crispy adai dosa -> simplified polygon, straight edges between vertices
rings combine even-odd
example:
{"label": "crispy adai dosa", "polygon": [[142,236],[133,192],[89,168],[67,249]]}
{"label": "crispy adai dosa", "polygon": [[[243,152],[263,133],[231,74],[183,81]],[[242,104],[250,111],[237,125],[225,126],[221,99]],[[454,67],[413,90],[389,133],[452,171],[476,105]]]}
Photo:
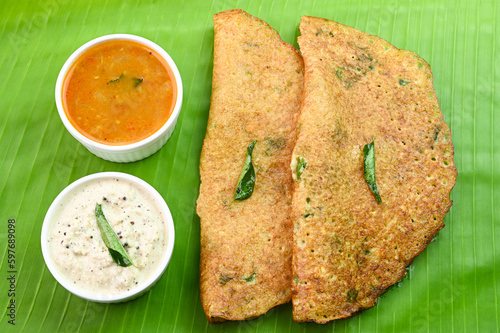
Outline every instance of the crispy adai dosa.
{"label": "crispy adai dosa", "polygon": [[[306,16],[302,18],[299,28],[301,35],[298,40],[305,67],[303,102],[298,123],[299,131],[292,158],[292,170],[296,179],[293,200],[294,241],[293,256],[293,316],[296,321],[313,321],[321,323],[349,316],[358,311],[375,305],[379,296],[389,287],[404,277],[411,262],[426,246],[444,225],[443,220],[452,203],[449,196],[456,181],[457,172],[453,162],[454,153],[450,129],[444,121],[434,89],[430,66],[415,53],[398,49],[382,39],[325,19]],[[376,180],[382,203],[377,202],[364,177],[363,147],[374,140]],[[304,169],[297,180],[297,164]]]}
{"label": "crispy adai dosa", "polygon": [[[206,134],[202,149],[200,164],[201,182],[197,210],[201,223],[200,287],[202,304],[209,322],[250,319],[265,313],[274,306],[290,301],[291,295],[292,224],[290,217],[293,182],[289,167],[296,136],[296,124],[303,85],[303,63],[299,52],[292,46],[282,41],[278,33],[265,22],[241,10],[231,10],[214,15],[214,60],[211,103]],[[245,158],[247,146],[257,139],[253,154],[253,163],[256,174],[255,188],[251,197],[242,201],[232,201]]]}

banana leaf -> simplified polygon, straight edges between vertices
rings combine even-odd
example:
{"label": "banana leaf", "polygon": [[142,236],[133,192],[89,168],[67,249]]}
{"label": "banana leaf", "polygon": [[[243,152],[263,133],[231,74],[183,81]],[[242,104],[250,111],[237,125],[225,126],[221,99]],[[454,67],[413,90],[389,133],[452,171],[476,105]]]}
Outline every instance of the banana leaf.
{"label": "banana leaf", "polygon": [[[347,0],[325,1],[273,0],[183,0],[102,0],[83,1],[79,0],[5,0],[0,8],[0,331],[8,332],[318,332],[499,332],[500,328],[500,169],[500,5],[496,0]],[[408,276],[381,296],[377,305],[352,317],[323,325],[293,322],[290,304],[282,305],[251,321],[208,324],[199,300],[199,220],[195,212],[199,183],[199,157],[207,123],[210,101],[213,54],[213,13],[238,7],[266,21],[280,32],[283,39],[297,47],[298,25],[301,15],[325,17],[382,37],[397,47],[415,51],[432,65],[435,87],[446,122],[450,125],[455,149],[455,162],[459,172],[457,184],[451,194],[454,204],[445,219],[446,226],[410,267]],[[158,190],[169,205],[176,227],[176,242],[172,259],[164,275],[152,290],[136,300],[120,304],[104,304],[87,301],[71,294],[58,284],[46,267],[41,253],[40,236],[43,219],[52,201],[71,182],[89,174],[103,171],[121,171],[140,177]],[[109,33],[131,33],[150,39],[166,49],[175,61],[183,78],[184,104],[174,134],[159,152],[141,161],[123,164],[105,161],[91,154],[66,131],[58,115],[54,98],[55,81],[62,65],[72,52],[89,40]]]}

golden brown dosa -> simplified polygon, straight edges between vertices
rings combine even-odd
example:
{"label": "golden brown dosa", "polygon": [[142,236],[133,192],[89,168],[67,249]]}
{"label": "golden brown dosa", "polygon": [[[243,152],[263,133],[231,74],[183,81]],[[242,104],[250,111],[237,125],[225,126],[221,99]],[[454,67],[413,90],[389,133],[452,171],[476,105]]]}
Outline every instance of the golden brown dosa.
{"label": "golden brown dosa", "polygon": [[[305,66],[304,98],[298,123],[299,131],[292,158],[292,171],[296,173],[297,157],[303,157],[308,163],[295,185],[293,200],[294,241],[293,268],[293,314],[296,321],[314,321],[320,323],[349,316],[359,310],[373,306],[381,294],[390,286],[404,277],[411,262],[426,246],[443,226],[443,219],[452,204],[449,195],[456,181],[456,170],[453,160],[454,152],[450,130],[443,118],[434,89],[430,66],[415,53],[398,49],[382,39],[325,19],[305,16],[301,19],[299,43]],[[363,147],[374,139],[375,144],[376,176],[382,203],[378,204],[364,177]]]}
{"label": "golden brown dosa", "polygon": [[[201,241],[200,284],[202,305],[209,321],[250,319],[266,312],[274,306],[291,300],[292,226],[290,218],[292,187],[292,176],[289,170],[291,155],[295,143],[296,123],[303,84],[303,62],[297,50],[281,40],[277,32],[266,23],[241,10],[231,10],[214,15],[214,61],[211,104],[207,129],[200,160],[201,187],[196,209],[201,221]],[[253,162],[256,173],[256,182],[252,197],[242,201],[232,201],[245,158],[247,145],[257,140],[253,153]]]}

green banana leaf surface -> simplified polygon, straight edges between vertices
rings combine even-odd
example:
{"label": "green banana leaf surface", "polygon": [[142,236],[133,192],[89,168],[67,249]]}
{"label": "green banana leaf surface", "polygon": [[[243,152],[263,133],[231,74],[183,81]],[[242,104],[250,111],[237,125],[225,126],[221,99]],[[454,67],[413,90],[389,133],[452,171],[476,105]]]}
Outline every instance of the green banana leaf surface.
{"label": "green banana leaf surface", "polygon": [[[4,0],[0,7],[0,332],[403,332],[500,332],[500,37],[500,4],[494,0],[339,0],[335,1],[261,0],[95,0],[87,1],[73,0]],[[252,321],[208,324],[199,299],[199,245],[200,227],[195,205],[199,189],[199,158],[207,123],[210,101],[213,57],[213,14],[231,8],[240,8],[267,22],[279,32],[284,40],[297,47],[298,25],[302,15],[324,17],[382,37],[397,47],[415,51],[432,66],[435,88],[445,120],[451,127],[458,173],[457,183],[451,195],[454,204],[445,219],[446,226],[410,267],[408,276],[381,296],[377,305],[352,317],[323,325],[293,322],[290,304],[281,305]],[[73,295],[57,283],[44,263],[40,242],[43,219],[53,200],[70,183],[84,176],[103,171],[125,172],[141,178],[158,190],[169,206],[175,223],[176,241],[170,265],[154,288],[138,299],[120,304],[104,304],[87,301]],[[96,157],[71,136],[60,120],[54,98],[56,78],[66,59],[80,46],[91,39],[111,33],[129,33],[147,38],[163,47],[175,61],[182,76],[184,91],[183,107],[172,137],[159,152],[143,160],[131,163],[112,163]]]}

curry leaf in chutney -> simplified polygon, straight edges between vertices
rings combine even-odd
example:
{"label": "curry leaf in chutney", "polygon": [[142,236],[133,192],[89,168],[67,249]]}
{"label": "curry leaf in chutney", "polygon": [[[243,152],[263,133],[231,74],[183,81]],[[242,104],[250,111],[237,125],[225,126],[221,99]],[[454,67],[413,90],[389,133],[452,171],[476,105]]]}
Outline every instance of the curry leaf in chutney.
{"label": "curry leaf in chutney", "polygon": [[114,261],[114,262],[123,267],[127,267],[132,265],[132,261],[125,250],[120,241],[107,220],[102,210],[102,206],[96,203],[95,214],[98,226],[101,232],[101,236],[104,243],[108,249],[110,254]]}
{"label": "curry leaf in chutney", "polygon": [[247,153],[243,168],[238,181],[233,201],[236,200],[244,200],[248,198],[252,195],[254,189],[256,177],[255,176],[255,171],[252,162],[252,153],[257,140],[254,140],[247,148]]}
{"label": "curry leaf in chutney", "polygon": [[365,179],[368,184],[369,188],[371,189],[374,194],[377,201],[380,204],[382,200],[378,191],[376,180],[375,171],[375,151],[374,138],[371,143],[366,144],[363,149],[364,159],[364,173]]}

